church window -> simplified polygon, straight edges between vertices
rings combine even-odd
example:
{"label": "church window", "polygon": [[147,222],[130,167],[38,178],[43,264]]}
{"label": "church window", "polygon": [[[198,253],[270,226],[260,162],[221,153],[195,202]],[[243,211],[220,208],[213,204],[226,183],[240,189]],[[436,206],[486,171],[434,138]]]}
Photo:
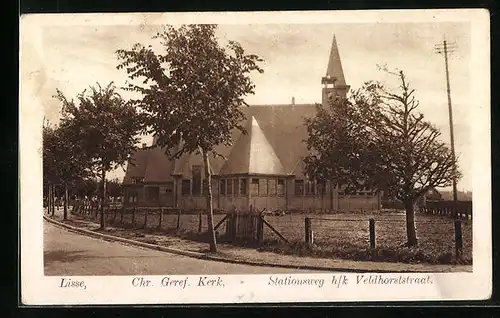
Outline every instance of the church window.
{"label": "church window", "polygon": [[247,179],[243,178],[241,179],[240,180],[240,194],[242,195],[246,195],[247,193]]}
{"label": "church window", "polygon": [[304,194],[304,180],[295,180],[295,195],[298,196],[303,196]]}
{"label": "church window", "polygon": [[261,178],[263,179],[259,179],[259,195],[266,196],[268,195],[268,186],[267,179]]}
{"label": "church window", "polygon": [[192,168],[192,178],[193,182],[192,189],[192,194],[197,196],[201,195],[201,185],[202,187],[201,180],[202,182],[201,173],[201,166],[199,165],[193,165]]}
{"label": "church window", "polygon": [[285,179],[278,179],[277,188],[277,192],[279,196],[283,196],[286,195],[286,186]]}
{"label": "church window", "polygon": [[233,193],[233,179],[227,179],[227,186],[226,191],[227,189],[227,195],[232,195]]}
{"label": "church window", "polygon": [[233,185],[233,192],[235,196],[239,194],[240,194],[239,191],[239,180],[237,177],[235,180],[234,178]]}
{"label": "church window", "polygon": [[190,195],[191,185],[191,180],[187,179],[183,179],[181,183],[181,194],[184,196],[188,196]]}
{"label": "church window", "polygon": [[270,196],[275,196],[276,194],[276,180],[274,179],[269,179],[268,182],[268,192]]}
{"label": "church window", "polygon": [[306,183],[306,195],[315,195],[315,182],[312,180],[307,180]]}
{"label": "church window", "polygon": [[259,194],[259,179],[254,178],[252,179],[251,188],[251,196],[258,196]]}
{"label": "church window", "polygon": [[219,191],[220,195],[225,195],[226,193],[226,181],[225,179],[221,179],[219,182]]}

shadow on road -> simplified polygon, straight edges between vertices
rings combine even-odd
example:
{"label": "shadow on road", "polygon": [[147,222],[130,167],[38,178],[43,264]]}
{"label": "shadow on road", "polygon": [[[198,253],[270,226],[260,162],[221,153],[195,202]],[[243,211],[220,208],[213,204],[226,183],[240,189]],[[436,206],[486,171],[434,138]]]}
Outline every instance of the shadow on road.
{"label": "shadow on road", "polygon": [[[90,259],[101,259],[99,258],[108,259],[121,259],[119,258],[128,259],[132,257],[129,255],[90,255],[85,252],[88,252],[83,250],[77,251],[69,251],[58,250],[54,251],[44,251],[44,266],[55,262],[68,263],[75,262],[83,260],[84,261]],[[161,258],[166,257],[163,255],[134,255],[133,258]]]}
{"label": "shadow on road", "polygon": [[88,255],[82,254],[86,251],[70,251],[57,250],[53,251],[44,251],[44,264],[50,263],[53,262],[74,262],[79,260],[88,258]]}

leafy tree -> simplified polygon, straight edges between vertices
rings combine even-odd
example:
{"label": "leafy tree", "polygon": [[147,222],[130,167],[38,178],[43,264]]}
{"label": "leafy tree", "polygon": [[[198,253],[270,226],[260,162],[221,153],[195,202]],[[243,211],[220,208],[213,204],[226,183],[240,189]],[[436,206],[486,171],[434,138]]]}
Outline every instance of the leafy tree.
{"label": "leafy tree", "polygon": [[118,179],[108,180],[107,194],[108,196],[117,197],[121,196],[122,194],[122,186],[121,182]]}
{"label": "leafy tree", "polygon": [[152,38],[160,40],[164,49],[163,53],[155,53],[151,46],[145,47],[138,43],[130,50],[118,50],[117,55],[120,60],[119,69],[125,68],[131,79],[143,78],[141,85],[129,84],[129,89],[142,94],[142,98],[135,102],[145,112],[145,122],[148,132],[156,134],[158,140],[156,146],[165,147],[167,155],[171,159],[178,158],[184,154],[201,153],[203,157],[205,174],[204,186],[207,200],[209,233],[211,238],[210,247],[211,252],[217,251],[213,220],[213,216],[209,154],[217,157],[216,146],[222,144],[228,146],[232,145],[231,133],[235,128],[245,132],[242,122],[246,117],[241,109],[246,95],[254,93],[254,85],[248,75],[254,71],[263,72],[256,63],[262,60],[256,55],[247,55],[239,43],[232,41],[224,48],[219,44],[215,34],[216,25],[186,25],[176,29],[170,26]]}
{"label": "leafy tree", "polygon": [[70,129],[74,142],[79,144],[89,162],[90,169],[101,178],[101,197],[100,226],[104,229],[104,208],[106,197],[106,173],[123,165],[129,160],[139,141],[138,135],[141,125],[141,119],[134,106],[130,103],[125,101],[115,90],[115,86],[111,83],[103,88],[98,83],[96,87],[90,87],[90,93],[86,94],[85,90],[77,96],[78,104],[66,98],[61,91],[57,91],[57,98],[63,103],[63,117],[61,123]]}
{"label": "leafy tree", "polygon": [[453,179],[457,180],[462,176],[456,168],[457,161],[446,144],[439,139],[441,133],[436,127],[424,119],[424,115],[418,112],[419,103],[414,96],[415,90],[411,88],[403,72],[390,72],[397,77],[400,84],[398,91],[391,91],[377,82],[366,82],[362,89],[355,91],[349,99],[331,100],[328,108],[319,107],[316,116],[306,121],[309,134],[307,144],[310,154],[305,158],[306,170],[312,175],[335,181],[340,186],[348,189],[366,187],[376,190],[382,190],[391,197],[395,197],[403,203],[406,210],[407,246],[417,246],[417,241],[414,217],[416,203],[430,188],[451,186]]}
{"label": "leafy tree", "polygon": [[68,187],[74,187],[76,182],[82,178],[85,178],[88,174],[86,167],[87,163],[81,149],[78,144],[74,141],[71,129],[64,123],[57,127],[44,124],[43,129],[43,160],[44,184],[56,185],[61,184],[64,188],[64,219],[67,219],[68,203]]}
{"label": "leafy tree", "polygon": [[76,193],[78,197],[86,197],[91,198],[96,196],[99,192],[99,180],[92,178],[86,178],[88,179],[83,179],[78,182],[77,185],[76,189]]}

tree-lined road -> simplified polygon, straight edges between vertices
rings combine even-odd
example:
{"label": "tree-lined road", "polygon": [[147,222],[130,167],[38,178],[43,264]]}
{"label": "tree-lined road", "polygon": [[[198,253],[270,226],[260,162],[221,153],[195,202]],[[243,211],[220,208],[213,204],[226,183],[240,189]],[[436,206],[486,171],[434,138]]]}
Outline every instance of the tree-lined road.
{"label": "tree-lined road", "polygon": [[244,265],[202,260],[179,255],[132,246],[116,242],[111,242],[89,237],[71,232],[44,221],[44,261],[45,275],[80,275],[84,276],[91,275],[152,275],[219,274],[255,274],[278,273],[311,272],[292,269],[276,268]]}

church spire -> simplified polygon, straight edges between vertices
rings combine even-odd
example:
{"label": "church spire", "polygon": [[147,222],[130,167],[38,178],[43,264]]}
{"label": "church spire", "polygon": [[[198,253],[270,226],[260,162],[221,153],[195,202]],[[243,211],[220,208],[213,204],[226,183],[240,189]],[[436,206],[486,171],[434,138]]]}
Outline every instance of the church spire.
{"label": "church spire", "polygon": [[336,39],[334,34],[332,45],[330,50],[330,54],[328,64],[326,75],[327,78],[331,78],[335,79],[335,86],[346,86],[346,83],[342,67],[340,56]]}
{"label": "church spire", "polygon": [[323,105],[327,104],[329,99],[333,98],[337,96],[345,98],[349,90],[350,86],[346,84],[338,47],[335,35],[334,34],[327,67],[326,76],[322,78],[322,84],[324,85],[322,91],[322,99]]}

